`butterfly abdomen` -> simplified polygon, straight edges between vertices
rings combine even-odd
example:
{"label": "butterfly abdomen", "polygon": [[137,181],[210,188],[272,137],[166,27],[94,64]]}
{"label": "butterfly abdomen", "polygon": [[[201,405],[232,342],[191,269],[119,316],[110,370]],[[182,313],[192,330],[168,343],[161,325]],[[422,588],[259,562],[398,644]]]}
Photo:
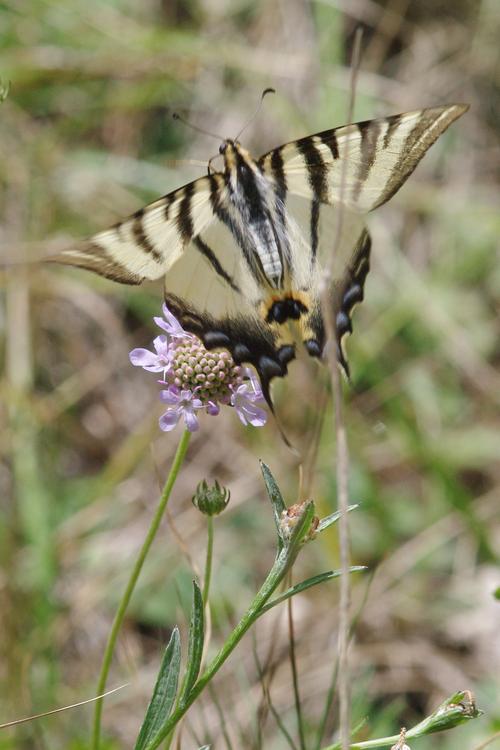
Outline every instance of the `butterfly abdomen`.
{"label": "butterfly abdomen", "polygon": [[269,182],[262,174],[260,169],[247,150],[238,143],[227,141],[223,153],[225,161],[225,176],[230,195],[230,202],[234,208],[233,227],[236,222],[240,230],[236,238],[243,237],[246,245],[246,255],[250,268],[258,283],[268,285],[274,288],[282,288],[286,270],[286,255],[283,240],[272,214],[272,208],[274,201],[274,192]]}

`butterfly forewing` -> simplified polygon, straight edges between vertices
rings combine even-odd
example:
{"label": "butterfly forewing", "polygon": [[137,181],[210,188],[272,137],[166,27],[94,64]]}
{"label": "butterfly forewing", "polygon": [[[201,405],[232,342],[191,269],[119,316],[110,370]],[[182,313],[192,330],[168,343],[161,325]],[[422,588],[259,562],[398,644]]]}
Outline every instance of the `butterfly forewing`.
{"label": "butterfly forewing", "polygon": [[467,105],[452,105],[426,109],[349,125],[319,133],[284,145],[261,157],[259,162],[265,174],[281,189],[306,198],[335,206],[339,202],[356,211],[366,213],[387,201],[401,186],[417,165],[427,150],[452,122],[466,111]]}
{"label": "butterfly forewing", "polygon": [[81,267],[122,283],[139,284],[145,280],[153,280],[164,276],[180,257],[194,235],[199,234],[214,218],[211,202],[214,191],[224,190],[223,183],[206,177],[202,177],[144,207],[128,218],[95,235],[88,241],[64,251],[48,260]]}

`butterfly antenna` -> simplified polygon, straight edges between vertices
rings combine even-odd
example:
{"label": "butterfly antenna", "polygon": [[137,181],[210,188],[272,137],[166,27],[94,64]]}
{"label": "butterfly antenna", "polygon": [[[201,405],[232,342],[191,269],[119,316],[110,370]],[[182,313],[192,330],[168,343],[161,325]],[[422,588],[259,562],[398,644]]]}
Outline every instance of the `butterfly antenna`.
{"label": "butterfly antenna", "polygon": [[237,135],[234,140],[237,141],[246,128],[253,122],[259,113],[264,99],[267,94],[272,93],[276,93],[275,89],[271,88],[266,88],[262,93],[257,107],[254,113],[241,129]]}
{"label": "butterfly antenna", "polygon": [[178,113],[174,112],[172,115],[173,119],[181,122],[185,125],[194,130],[202,134],[215,138],[220,141],[224,141],[225,140],[222,136],[215,134],[189,122]]}

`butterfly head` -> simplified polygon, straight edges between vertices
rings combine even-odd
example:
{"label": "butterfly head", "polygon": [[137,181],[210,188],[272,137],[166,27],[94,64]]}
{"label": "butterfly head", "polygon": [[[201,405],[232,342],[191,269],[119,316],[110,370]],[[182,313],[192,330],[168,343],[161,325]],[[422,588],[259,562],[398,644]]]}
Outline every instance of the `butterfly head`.
{"label": "butterfly head", "polygon": [[241,144],[238,140],[226,139],[220,144],[219,151],[224,160],[224,171],[227,176],[237,182],[238,176],[242,176],[250,171],[258,171],[257,165],[248,151]]}
{"label": "butterfly head", "polygon": [[234,143],[235,142],[230,139],[226,139],[220,144],[219,148],[219,152],[223,157],[228,149],[229,148],[234,148]]}

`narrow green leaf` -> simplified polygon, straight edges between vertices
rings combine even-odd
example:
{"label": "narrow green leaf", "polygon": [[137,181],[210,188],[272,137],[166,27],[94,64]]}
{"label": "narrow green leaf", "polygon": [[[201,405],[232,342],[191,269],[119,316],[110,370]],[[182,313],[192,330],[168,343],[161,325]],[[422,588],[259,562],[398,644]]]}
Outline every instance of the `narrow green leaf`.
{"label": "narrow green leaf", "polygon": [[[319,533],[323,531],[330,526],[338,521],[343,512],[337,511],[320,520],[319,524],[316,531]],[[348,506],[347,511],[348,513],[360,506],[356,504]]]}
{"label": "narrow green leaf", "polygon": [[179,698],[179,706],[183,705],[197,679],[200,668],[204,643],[204,614],[203,599],[201,591],[196,581],[193,581],[193,595],[189,635],[186,673],[183,682]]}
{"label": "narrow green leaf", "polygon": [[[322,573],[305,580],[291,587],[274,599],[266,604],[261,610],[261,614],[267,611],[276,605],[281,603],[291,597],[311,587],[323,582],[341,576],[341,570],[335,570]],[[367,566],[352,566],[348,569],[350,573],[365,570]]]}
{"label": "narrow green leaf", "polygon": [[273,508],[274,518],[280,544],[280,549],[284,541],[280,524],[282,513],[287,509],[278,486],[268,466],[262,461],[260,461],[261,469],[269,498]]}
{"label": "narrow green leaf", "polygon": [[179,632],[177,626],[173,631],[163,657],[158,676],[148,708],[134,750],[154,750],[162,740],[162,732],[173,708],[176,695],[180,668],[181,653]]}

